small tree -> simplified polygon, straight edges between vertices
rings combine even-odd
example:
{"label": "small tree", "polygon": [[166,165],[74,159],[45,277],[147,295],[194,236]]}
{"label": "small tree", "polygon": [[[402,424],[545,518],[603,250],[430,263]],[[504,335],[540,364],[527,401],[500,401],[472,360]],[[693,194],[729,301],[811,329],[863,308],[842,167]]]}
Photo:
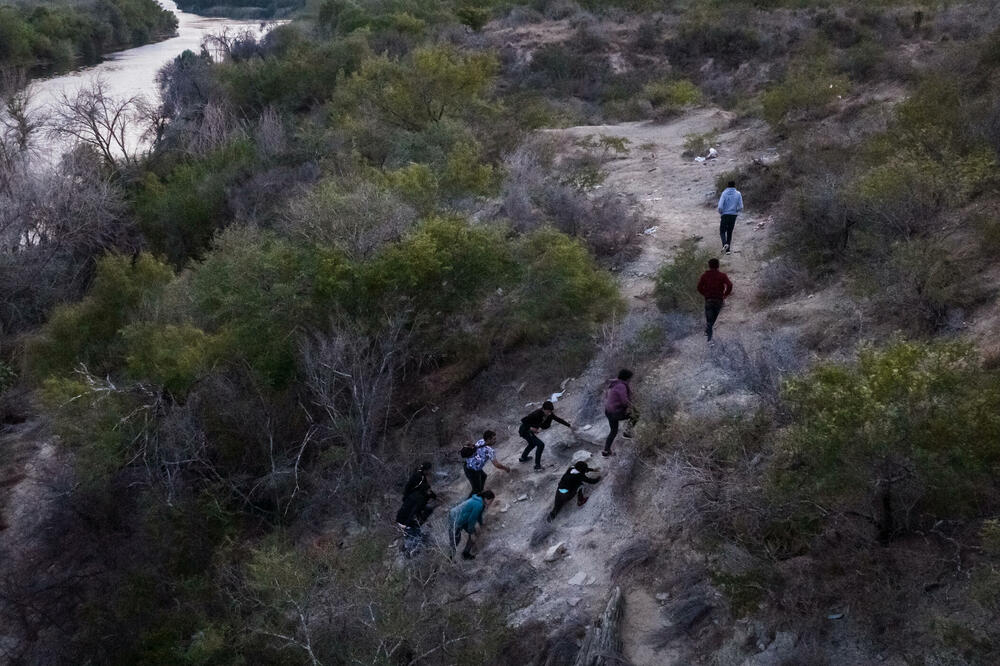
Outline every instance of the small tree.
{"label": "small tree", "polygon": [[996,374],[982,369],[978,357],[970,347],[956,343],[934,344],[898,342],[884,350],[864,349],[855,368],[831,363],[821,365],[803,377],[787,382],[784,393],[794,424],[779,443],[780,458],[773,477],[773,487],[779,494],[799,496],[806,504],[865,518],[875,525],[883,543],[924,516],[931,518],[958,517],[974,514],[996,494],[995,467],[1000,460],[1000,383]]}

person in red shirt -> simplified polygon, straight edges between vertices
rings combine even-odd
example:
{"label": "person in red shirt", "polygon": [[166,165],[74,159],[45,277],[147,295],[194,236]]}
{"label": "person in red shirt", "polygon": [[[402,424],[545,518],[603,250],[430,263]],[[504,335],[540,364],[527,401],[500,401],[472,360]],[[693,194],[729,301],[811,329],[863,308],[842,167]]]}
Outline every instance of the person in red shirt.
{"label": "person in red shirt", "polygon": [[714,325],[723,307],[724,301],[732,292],[733,286],[727,275],[719,270],[719,259],[713,258],[708,261],[708,270],[701,275],[696,289],[705,299],[706,327],[705,331],[709,344],[712,344],[713,330]]}

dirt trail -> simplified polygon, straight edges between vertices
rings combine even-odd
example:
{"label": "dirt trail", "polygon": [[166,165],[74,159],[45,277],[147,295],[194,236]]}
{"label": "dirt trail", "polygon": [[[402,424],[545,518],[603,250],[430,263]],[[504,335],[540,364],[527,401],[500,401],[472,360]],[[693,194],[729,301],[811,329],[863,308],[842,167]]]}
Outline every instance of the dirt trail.
{"label": "dirt trail", "polygon": [[[470,426],[473,431],[491,427],[499,432],[498,458],[516,470],[510,476],[490,466],[488,486],[499,494],[477,548],[481,554],[471,566],[482,571],[483,579],[505,575],[505,558],[528,557],[536,575],[531,578],[534,600],[509,619],[515,625],[530,621],[590,623],[600,614],[617,573],[628,566],[631,556],[639,557],[650,538],[676,527],[664,522],[664,517],[682,514],[672,505],[680,500],[680,480],[673,489],[669,479],[657,479],[658,487],[646,506],[633,507],[629,478],[644,472],[632,453],[633,443],[620,437],[616,443],[617,457],[603,459],[598,452],[608,429],[601,403],[603,385],[619,361],[606,353],[593,360],[581,377],[568,381],[556,411],[580,428],[577,439],[559,424],[541,435],[546,444],[544,472],[533,472],[531,463],[516,462],[524,443],[515,434],[520,417],[561,387],[529,387],[530,394],[510,385],[497,387],[495,404],[507,406],[498,414],[481,414]],[[634,195],[657,229],[643,236],[640,256],[619,272],[620,286],[629,303],[626,318],[633,327],[660,316],[652,300],[653,276],[685,237],[703,236],[702,246],[714,250],[721,247],[715,203],[715,177],[752,157],[740,151],[746,129],[728,129],[731,117],[715,108],[695,111],[667,124],[636,123],[563,129],[571,136],[606,135],[629,139],[630,153],[605,165],[608,176],[603,186]],[[723,267],[735,284],[734,296],[721,316],[716,336],[723,347],[727,338],[764,335],[750,302],[768,231],[754,211],[754,201],[748,201],[734,233],[733,254],[722,258]],[[638,378],[643,388],[668,381],[686,407],[720,406],[733,395],[711,389],[718,376],[700,327],[676,343],[676,352],[665,358],[653,377]],[[681,663],[678,651],[650,648],[647,635],[663,622],[651,594],[630,592],[624,625],[628,656],[635,665]],[[568,505],[550,527],[545,521],[559,477],[578,450],[588,450],[604,476],[585,508]],[[681,157],[685,136],[719,129],[718,159],[700,163]],[[548,548],[560,542],[566,542],[568,555],[551,563],[542,561]],[[463,497],[468,490],[464,479],[452,477],[449,497]]]}

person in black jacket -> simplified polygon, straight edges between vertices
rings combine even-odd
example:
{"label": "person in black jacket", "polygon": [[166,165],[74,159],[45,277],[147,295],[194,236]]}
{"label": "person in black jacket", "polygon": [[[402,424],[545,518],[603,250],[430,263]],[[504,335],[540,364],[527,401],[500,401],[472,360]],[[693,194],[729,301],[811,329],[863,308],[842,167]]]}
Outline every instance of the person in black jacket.
{"label": "person in black jacket", "polygon": [[421,463],[409,478],[404,488],[403,493],[404,498],[417,489],[424,489],[428,491],[430,498],[435,498],[434,494],[430,489],[430,485],[427,476],[432,466],[432,462],[426,461]]}
{"label": "person in black jacket", "polygon": [[540,460],[545,445],[537,435],[540,430],[548,429],[554,421],[572,429],[571,424],[555,415],[553,403],[549,401],[545,401],[540,409],[535,410],[521,420],[521,424],[518,433],[528,444],[519,458],[519,462],[527,462],[531,459],[529,455],[534,448],[535,451],[535,470],[542,470]]}
{"label": "person in black jacket", "polygon": [[576,495],[578,506],[583,506],[589,498],[582,493],[582,483],[595,484],[600,481],[600,477],[589,478],[586,473],[594,470],[581,460],[568,469],[561,478],[558,485],[553,508],[547,517],[547,521],[552,521],[566,503]]}
{"label": "person in black jacket", "polygon": [[402,505],[395,517],[397,524],[403,529],[404,535],[402,550],[403,554],[409,557],[422,545],[424,540],[421,528],[436,507],[436,495],[425,486],[417,487],[404,497]]}

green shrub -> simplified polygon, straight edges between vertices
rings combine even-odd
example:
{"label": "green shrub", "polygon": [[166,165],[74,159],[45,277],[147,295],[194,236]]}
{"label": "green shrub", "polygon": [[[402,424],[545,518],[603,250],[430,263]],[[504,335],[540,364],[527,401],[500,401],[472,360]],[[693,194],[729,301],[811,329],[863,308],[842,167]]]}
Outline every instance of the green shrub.
{"label": "green shrub", "polygon": [[[338,299],[342,294],[340,263],[332,255],[323,269],[318,256],[278,238],[271,233],[249,228],[230,228],[216,239],[212,251],[175,285],[175,289],[188,290],[196,324],[216,340],[215,348],[221,358],[229,360],[246,360],[254,371],[272,386],[282,386],[294,376],[298,332],[305,326],[321,321],[319,276],[322,269],[326,271],[325,292],[329,298]],[[196,342],[200,335],[188,329],[183,335]],[[194,352],[193,364],[201,356],[201,352]],[[172,333],[175,343],[180,331]]]}
{"label": "green shrub", "polygon": [[730,181],[734,181],[746,201],[753,202],[754,209],[762,209],[778,202],[789,188],[794,184],[790,179],[787,169],[782,163],[764,164],[756,161],[732,170],[721,172],[716,178],[715,183],[717,196],[721,194]]}
{"label": "green shrub", "polygon": [[143,306],[157,300],[174,275],[169,267],[144,253],[135,258],[113,255],[106,256],[99,261],[93,285],[83,300],[75,304],[57,307],[39,333],[27,343],[26,361],[30,374],[37,379],[72,371],[79,364],[84,364],[95,374],[105,374],[117,366],[123,358],[125,349],[121,331],[141,310]]}
{"label": "green shrub", "polygon": [[122,331],[126,346],[126,364],[128,372],[134,379],[154,382],[176,396],[186,393],[197,379],[208,369],[212,357],[211,338],[199,329],[189,325],[160,325],[149,323],[133,324]]}
{"label": "green shrub", "polygon": [[685,79],[678,80],[658,81],[649,83],[643,89],[642,94],[644,98],[648,100],[656,112],[658,117],[663,118],[676,114],[688,107],[696,105],[701,102],[702,96],[700,90],[692,83]]}
{"label": "green shrub", "polygon": [[970,347],[955,343],[926,344],[897,341],[884,350],[864,349],[855,367],[827,363],[788,383],[783,394],[793,422],[778,445],[779,457],[771,478],[772,489],[782,498],[794,497],[834,511],[846,511],[869,517],[882,540],[888,540],[917,521],[969,517],[996,503],[995,465],[1000,461],[1000,383],[996,374],[982,369],[979,358]]}
{"label": "green shrub", "polygon": [[474,225],[457,218],[432,218],[423,222],[400,242],[385,247],[376,258],[362,268],[361,280],[369,303],[403,301],[419,312],[428,315],[457,312],[481,299],[486,292],[506,285],[514,276],[514,258],[501,228]]}
{"label": "green shrub", "polygon": [[139,440],[157,415],[149,412],[140,395],[116,389],[113,385],[95,383],[92,377],[52,377],[45,380],[39,393],[42,406],[50,416],[54,431],[60,436],[60,441],[74,452],[76,473],[85,484],[96,486],[107,482],[132,456],[132,445]]}
{"label": "green shrub", "polygon": [[416,132],[445,119],[472,113],[483,104],[496,76],[498,64],[494,55],[483,53],[467,54],[447,46],[428,46],[416,49],[406,60],[393,60],[384,56],[365,60],[360,69],[350,80],[349,91],[353,97],[352,102],[361,104],[362,108],[388,125]]}
{"label": "green shrub", "polygon": [[140,228],[154,251],[167,257],[174,266],[183,267],[190,259],[199,257],[208,247],[214,233],[225,225],[226,219],[226,191],[237,179],[244,177],[256,159],[255,149],[248,141],[238,141],[201,158],[180,164],[162,178],[151,172],[146,174],[136,198],[135,206]]}
{"label": "green shrub", "polygon": [[707,268],[707,262],[713,256],[709,251],[699,248],[698,238],[690,237],[679,243],[672,259],[661,267],[656,275],[654,293],[658,307],[665,312],[678,310],[692,312],[697,312],[703,304],[703,299],[696,289],[699,278]]}
{"label": "green shrub", "polygon": [[703,133],[694,133],[685,135],[684,139],[682,156],[687,157],[703,156],[716,144],[719,134],[718,130],[713,130]]}
{"label": "green shrub", "polygon": [[623,306],[615,284],[607,273],[600,270],[582,242],[553,229],[543,228],[532,233],[523,239],[516,253],[524,268],[521,278],[522,288],[514,300],[515,319],[528,342],[541,342],[556,334],[586,330],[595,322],[601,321],[621,311]]}
{"label": "green shrub", "polygon": [[770,87],[762,94],[761,99],[763,117],[774,127],[782,127],[787,121],[815,119],[823,116],[831,103],[848,92],[851,83],[845,76],[832,73],[830,63],[822,54],[803,58],[802,62],[786,74],[781,82]]}
{"label": "green shrub", "polygon": [[970,308],[985,292],[976,282],[969,280],[967,271],[960,269],[960,260],[953,257],[942,241],[917,239],[892,243],[887,261],[884,246],[872,252],[878,258],[872,261],[858,261],[851,271],[853,289],[862,300],[868,299],[870,312],[881,324],[889,323],[909,331],[933,332],[948,325],[953,311]]}

